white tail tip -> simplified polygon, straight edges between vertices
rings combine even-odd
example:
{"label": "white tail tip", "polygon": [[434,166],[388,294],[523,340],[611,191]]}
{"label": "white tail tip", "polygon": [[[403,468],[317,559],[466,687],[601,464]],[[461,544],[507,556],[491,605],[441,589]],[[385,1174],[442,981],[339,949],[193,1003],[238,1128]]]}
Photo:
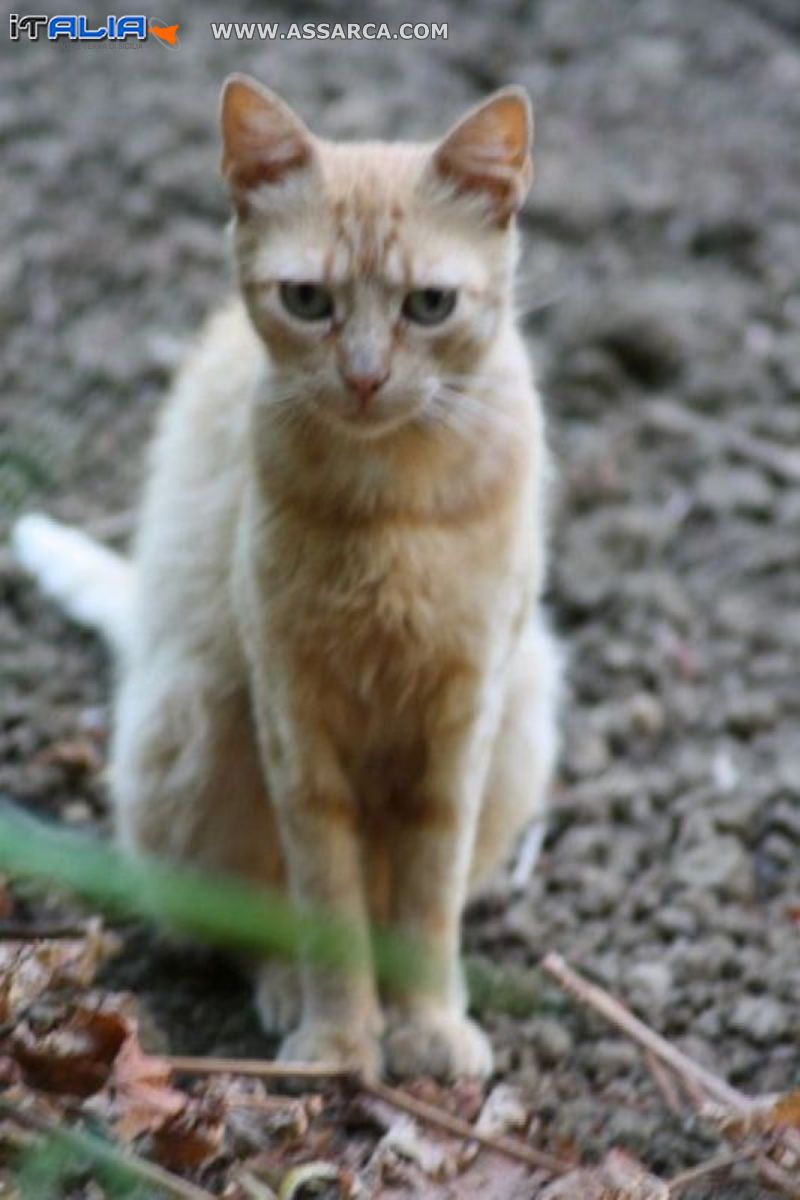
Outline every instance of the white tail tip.
{"label": "white tail tip", "polygon": [[83,533],[57,522],[42,514],[31,513],[17,521],[12,531],[12,548],[21,566],[36,579],[44,592],[53,599],[77,622],[100,631],[118,647],[124,642],[130,599],[132,568],[125,559],[95,542]]}

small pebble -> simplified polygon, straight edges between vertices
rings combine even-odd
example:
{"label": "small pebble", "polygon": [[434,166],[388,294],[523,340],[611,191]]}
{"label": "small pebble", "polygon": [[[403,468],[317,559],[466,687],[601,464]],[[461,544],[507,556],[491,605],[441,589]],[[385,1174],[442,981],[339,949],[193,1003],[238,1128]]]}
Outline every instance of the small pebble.
{"label": "small pebble", "polygon": [[675,852],[673,871],[677,881],[692,889],[715,889],[726,895],[745,898],[753,892],[753,875],[751,862],[740,841],[732,836],[721,835],[715,837],[711,836],[686,850]]}
{"label": "small pebble", "polygon": [[781,1039],[789,1031],[789,1019],[787,1011],[783,1004],[769,996],[743,996],[735,1004],[729,1016],[728,1024],[731,1029],[759,1045],[765,1045]]}
{"label": "small pebble", "polygon": [[525,1037],[533,1044],[538,1058],[544,1066],[553,1066],[567,1058],[571,1054],[574,1044],[571,1034],[565,1026],[550,1018],[536,1018],[525,1025]]}

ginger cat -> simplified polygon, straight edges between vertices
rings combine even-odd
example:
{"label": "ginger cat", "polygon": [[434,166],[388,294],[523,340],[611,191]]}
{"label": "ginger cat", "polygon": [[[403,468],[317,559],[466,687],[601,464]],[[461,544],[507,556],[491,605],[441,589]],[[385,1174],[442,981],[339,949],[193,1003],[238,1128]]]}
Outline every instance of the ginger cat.
{"label": "ginger cat", "polygon": [[[554,756],[559,656],[541,615],[547,466],[540,404],[514,314],[515,216],[531,180],[529,104],[520,89],[504,89],[470,112],[438,144],[336,144],[317,139],[278,97],[245,76],[231,77],[222,98],[223,168],[235,211],[234,245],[242,296],[211,321],[178,379],[156,437],[132,565],[42,516],[26,517],[16,530],[20,558],[79,620],[103,628],[120,651],[111,780],[121,844],[287,888],[292,897],[348,920],[360,954],[354,971],[328,974],[311,964],[264,963],[256,998],[265,1027],[285,1033],[284,1058],[332,1061],[395,1075],[486,1076],[493,1066],[489,1041],[467,1014],[459,959],[460,919],[470,885],[499,863],[526,820],[543,813]],[[369,922],[374,919],[402,929],[442,965],[435,989],[414,983],[379,998],[370,961]]]}

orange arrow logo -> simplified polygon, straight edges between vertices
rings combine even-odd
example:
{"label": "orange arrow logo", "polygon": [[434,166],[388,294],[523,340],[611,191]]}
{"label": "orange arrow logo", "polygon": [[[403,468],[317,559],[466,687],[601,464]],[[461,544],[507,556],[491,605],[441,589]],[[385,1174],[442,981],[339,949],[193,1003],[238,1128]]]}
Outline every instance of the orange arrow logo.
{"label": "orange arrow logo", "polygon": [[154,17],[149,24],[149,31],[163,43],[173,47],[177,46],[177,32],[180,27],[178,23],[169,26],[157,21]]}

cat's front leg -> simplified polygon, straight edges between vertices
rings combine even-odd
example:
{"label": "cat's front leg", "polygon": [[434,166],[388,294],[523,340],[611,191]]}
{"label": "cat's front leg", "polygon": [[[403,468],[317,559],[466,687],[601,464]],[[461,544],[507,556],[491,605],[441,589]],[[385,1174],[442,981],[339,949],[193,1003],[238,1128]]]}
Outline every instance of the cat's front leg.
{"label": "cat's front leg", "polygon": [[418,788],[393,814],[391,854],[393,859],[392,923],[418,947],[423,968],[420,977],[392,990],[390,1027],[384,1045],[388,1070],[398,1078],[430,1073],[443,1080],[464,1076],[485,1077],[491,1073],[493,1061],[489,1039],[466,1015],[466,994],[460,959],[460,931],[481,800],[497,724],[498,702],[491,689],[484,689],[474,698],[457,695],[445,701],[431,732],[426,772]]}
{"label": "cat's front leg", "polygon": [[319,954],[300,952],[301,1016],[300,1025],[283,1040],[279,1056],[285,1061],[332,1062],[376,1075],[381,1070],[380,1036],[382,1019],[373,975],[367,909],[361,862],[357,807],[349,784],[338,763],[333,745],[308,711],[285,689],[279,699],[259,680],[254,680],[255,709],[267,783],[280,832],[291,896],[298,909],[317,912],[340,923],[347,931],[347,965],[335,967],[320,961]]}

